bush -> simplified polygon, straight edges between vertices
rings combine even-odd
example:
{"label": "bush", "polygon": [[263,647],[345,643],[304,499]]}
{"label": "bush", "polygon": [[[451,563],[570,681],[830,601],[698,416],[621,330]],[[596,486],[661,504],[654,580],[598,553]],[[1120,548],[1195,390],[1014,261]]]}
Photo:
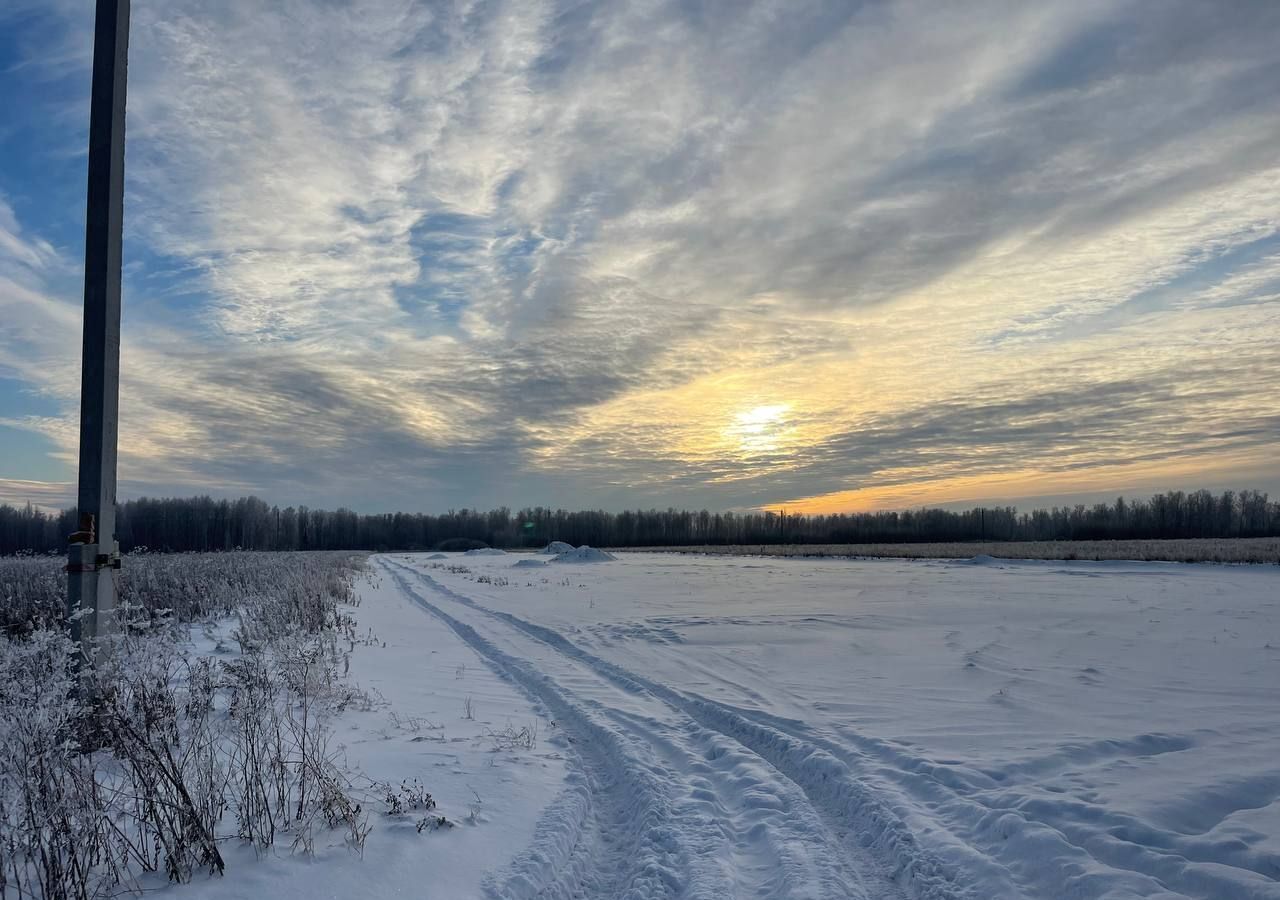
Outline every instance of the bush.
{"label": "bush", "polygon": [[[338,611],[338,602],[354,599],[350,581],[361,562],[350,554],[245,554],[146,558],[121,597],[143,597],[146,603],[121,602],[118,631],[105,639],[97,666],[77,675],[75,646],[58,627],[10,615],[10,635],[0,633],[0,896],[88,899],[123,888],[133,890],[138,873],[162,872],[172,881],[188,881],[198,870],[223,871],[218,830],[228,811],[234,812],[235,835],[264,851],[287,833],[296,852],[311,852],[318,828],[342,828],[349,848],[360,853],[369,829],[364,805],[355,797],[341,759],[329,750],[329,722],[354,696],[338,674],[345,661],[337,639],[355,641],[354,620]],[[229,615],[236,612],[241,656],[223,661],[193,655],[179,619]],[[0,574],[19,573],[23,585],[49,584],[45,568],[6,567]],[[48,592],[26,603],[25,609],[49,612]],[[76,698],[83,692],[97,699],[92,710]]]}
{"label": "bush", "polygon": [[110,827],[100,798],[93,758],[81,753],[76,738],[84,709],[72,698],[71,663],[75,645],[59,632],[37,630],[22,642],[0,636],[0,895],[41,896],[48,898],[88,898],[93,892],[95,866],[116,861],[111,853]]}

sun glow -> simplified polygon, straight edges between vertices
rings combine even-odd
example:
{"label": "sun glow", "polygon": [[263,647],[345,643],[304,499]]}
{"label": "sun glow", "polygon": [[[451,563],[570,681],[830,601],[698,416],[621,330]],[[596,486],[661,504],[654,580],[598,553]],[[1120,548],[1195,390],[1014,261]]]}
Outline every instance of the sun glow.
{"label": "sun glow", "polygon": [[736,414],[732,423],[725,431],[726,436],[737,443],[741,455],[750,456],[776,452],[779,447],[779,439],[788,427],[785,415],[790,408],[789,403],[757,406]]}

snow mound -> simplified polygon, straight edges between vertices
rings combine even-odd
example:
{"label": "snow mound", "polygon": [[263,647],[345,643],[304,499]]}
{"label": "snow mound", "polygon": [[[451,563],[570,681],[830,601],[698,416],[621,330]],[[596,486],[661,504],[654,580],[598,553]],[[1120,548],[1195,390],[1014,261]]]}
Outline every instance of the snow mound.
{"label": "snow mound", "polygon": [[447,559],[448,558],[447,554],[437,552],[425,558],[431,560]]}
{"label": "snow mound", "polygon": [[1003,562],[989,555],[981,554],[963,561],[968,565],[981,566],[997,566]]}
{"label": "snow mound", "polygon": [[496,548],[478,548],[465,551],[463,555],[469,557],[506,555],[506,551]]}
{"label": "snow mound", "polygon": [[554,555],[572,551],[575,549],[572,545],[565,542],[556,540],[551,542],[539,552],[545,554],[552,554]]}
{"label": "snow mound", "polygon": [[559,553],[550,561],[565,563],[591,563],[612,561],[616,558],[607,552],[584,545],[575,549]]}
{"label": "snow mound", "polygon": [[547,565],[547,562],[542,560],[528,559],[521,559],[514,564],[513,568],[520,568],[543,567]]}

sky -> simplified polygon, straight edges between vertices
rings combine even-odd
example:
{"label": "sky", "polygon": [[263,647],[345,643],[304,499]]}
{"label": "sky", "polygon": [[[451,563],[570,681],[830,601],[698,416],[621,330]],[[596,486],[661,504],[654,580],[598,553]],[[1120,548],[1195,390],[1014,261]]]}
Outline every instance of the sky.
{"label": "sky", "polygon": [[[1280,3],[1264,0],[804,2],[466,0],[134,0],[128,90],[120,455],[120,496],[258,494],[271,502],[375,511],[535,505],[832,511],[1008,501],[1027,506],[1178,488],[1280,488]],[[0,23],[0,502],[74,503],[86,156],[93,3],[88,0],[4,0]]]}

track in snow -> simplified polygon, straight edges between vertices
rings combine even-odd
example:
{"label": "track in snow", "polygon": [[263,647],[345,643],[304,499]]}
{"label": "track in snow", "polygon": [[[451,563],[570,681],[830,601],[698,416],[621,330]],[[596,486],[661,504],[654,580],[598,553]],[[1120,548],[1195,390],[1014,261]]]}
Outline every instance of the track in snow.
{"label": "track in snow", "polygon": [[592,655],[553,630],[486,607],[410,567],[383,558],[382,563],[411,601],[443,621],[504,677],[514,682],[546,709],[577,756],[578,767],[566,791],[542,818],[535,841],[489,889],[498,897],[705,898],[750,897],[899,899],[907,896],[952,898],[972,895],[956,882],[957,873],[919,848],[887,799],[868,787],[846,763],[773,723],[760,721],[726,705],[668,688]]}

